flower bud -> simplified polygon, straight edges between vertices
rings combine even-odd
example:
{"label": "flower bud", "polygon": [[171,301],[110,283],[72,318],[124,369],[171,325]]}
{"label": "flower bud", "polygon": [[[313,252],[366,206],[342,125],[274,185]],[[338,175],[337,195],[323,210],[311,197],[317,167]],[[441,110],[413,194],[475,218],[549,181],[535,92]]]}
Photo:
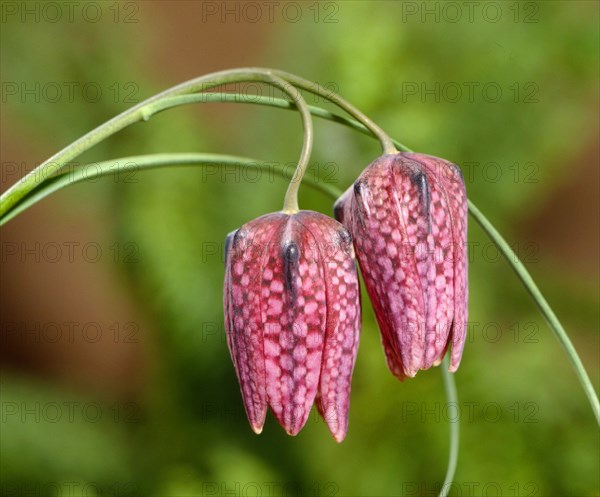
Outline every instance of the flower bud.
{"label": "flower bud", "polygon": [[248,418],[254,431],[259,434],[262,430],[268,404],[278,421],[290,435],[296,435],[305,424],[314,401],[335,439],[340,443],[347,433],[350,384],[358,347],[361,314],[358,277],[350,234],[340,223],[320,213],[307,211],[291,214],[280,212],[266,215],[249,222],[228,236],[226,246],[226,269],[224,291],[225,324],[229,348],[238,378]]}
{"label": "flower bud", "polygon": [[339,198],[334,207],[335,217],[346,226],[352,235],[357,257],[382,335],[382,341],[389,369],[400,379],[415,376],[419,369],[426,369],[439,364],[451,343],[450,371],[456,371],[460,362],[466,334],[468,292],[467,285],[467,202],[465,186],[460,169],[450,162],[427,155],[411,153],[396,153],[382,156],[369,165],[350,188]]}

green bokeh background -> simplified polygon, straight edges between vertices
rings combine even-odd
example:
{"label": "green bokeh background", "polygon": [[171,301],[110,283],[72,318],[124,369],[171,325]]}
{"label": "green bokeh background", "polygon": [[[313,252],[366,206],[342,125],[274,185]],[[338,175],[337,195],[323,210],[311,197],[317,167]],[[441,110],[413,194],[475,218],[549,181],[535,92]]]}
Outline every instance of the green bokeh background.
{"label": "green bokeh background", "polygon": [[[113,2],[95,2],[104,14],[97,24],[78,16],[56,22],[7,14],[7,2],[3,2],[1,51],[3,161],[38,162],[130,105],[123,94],[133,88],[136,102],[184,79],[233,66],[269,66],[288,70],[335,89],[410,148],[449,159],[464,167],[469,196],[515,246],[573,338],[597,389],[599,383],[598,292],[598,171],[599,6],[597,2],[479,2],[470,19],[462,2],[458,11],[442,2],[292,2],[302,13],[296,23],[275,11],[273,23],[265,14],[255,23],[252,11],[226,4],[240,14],[221,18],[222,2],[209,2],[219,13],[208,16],[200,2],[122,2],[116,11],[133,14],[134,23],[115,22]],[[270,416],[260,438],[249,429],[223,334],[221,298],[223,273],[221,245],[226,234],[254,217],[280,208],[286,184],[279,179],[185,168],[139,173],[132,183],[111,179],[72,188],[39,205],[7,226],[3,238],[18,241],[20,233],[54,221],[73,237],[82,223],[104,243],[137,244],[134,264],[103,259],[92,271],[109,276],[102,292],[124,291],[135,304],[128,321],[140,322],[135,359],[136,381],[122,394],[127,375],[96,388],[91,367],[60,368],[60,361],[45,375],[43,349],[31,359],[11,338],[3,346],[0,474],[4,496],[61,489],[62,495],[168,496],[217,495],[395,496],[437,494],[447,466],[448,417],[439,370],[433,369],[401,384],[387,372],[372,311],[365,294],[362,338],[353,382],[349,435],[337,446],[314,411],[301,434],[291,439]],[[590,407],[565,356],[523,288],[474,222],[470,224],[470,336],[456,377],[461,409],[461,448],[453,495],[599,496],[599,434]],[[90,161],[154,152],[218,152],[244,155],[286,164],[295,162],[301,142],[299,117],[294,113],[254,106],[211,104],[171,110],[123,132],[84,155]],[[379,152],[375,141],[332,123],[318,121],[311,174],[344,189]],[[104,92],[95,103],[76,90],[72,101],[64,95],[56,102],[8,92],[11,83],[95,82]],[[14,264],[3,286],[3,334],[12,318],[11,282],[20,281],[25,291],[43,283],[44,264]],[[63,414],[55,423],[42,406],[69,402],[100,405],[103,414],[97,423],[77,410],[73,420]],[[304,186],[300,206],[331,214],[331,200]],[[34,298],[21,305],[19,319],[42,322],[45,316]],[[96,282],[78,278],[75,270],[69,284],[85,295]],[[61,285],[49,285],[48,302],[63,302]],[[64,356],[80,354],[76,344],[65,344]],[[38,406],[38,415],[21,416],[24,406]],[[310,96],[309,103],[328,106]],[[117,81],[118,95],[109,89]]]}

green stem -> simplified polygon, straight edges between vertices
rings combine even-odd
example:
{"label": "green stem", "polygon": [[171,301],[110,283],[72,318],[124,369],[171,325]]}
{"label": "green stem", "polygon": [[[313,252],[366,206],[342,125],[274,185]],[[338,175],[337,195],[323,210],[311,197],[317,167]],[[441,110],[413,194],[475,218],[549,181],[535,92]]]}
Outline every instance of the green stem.
{"label": "green stem", "polygon": [[[446,474],[440,493],[440,497],[446,497],[450,489],[456,471],[458,458],[460,434],[459,416],[458,415],[448,421],[450,424],[450,443],[448,463]],[[447,355],[443,360],[441,368],[447,404],[448,406],[453,405],[458,409],[458,396],[455,382],[453,374],[449,372],[449,360]]]}
{"label": "green stem", "polygon": [[[5,215],[0,218],[0,225],[2,225],[42,200],[51,194],[58,191],[67,186],[105,176],[169,166],[219,166],[230,165],[247,168],[255,168],[280,175],[285,178],[284,170],[280,168],[273,168],[273,163],[258,161],[243,157],[218,154],[184,153],[173,153],[171,154],[156,154],[127,157],[90,164],[70,171],[61,173],[45,182],[25,197]],[[334,187],[307,177],[304,181],[311,187],[335,199],[341,192]]]}
{"label": "green stem", "polygon": [[[142,119],[146,121],[156,114],[173,107],[195,103],[223,102],[232,103],[246,103],[270,106],[290,110],[297,110],[296,102],[283,99],[259,96],[229,93],[201,93],[169,96],[148,105],[144,110]],[[311,115],[342,124],[371,137],[373,133],[363,124],[355,120],[344,117],[315,106],[306,106]],[[18,196],[22,198],[45,181],[51,179],[56,172],[61,170],[64,165],[52,162],[59,156],[60,152],[31,172],[38,180],[32,183]],[[19,199],[15,202],[9,202],[14,196],[13,189],[8,189],[0,198],[0,214],[1,224],[13,218],[13,215],[7,216],[14,206],[19,204]],[[395,141],[397,147],[404,151],[411,151],[407,147]],[[68,160],[64,160],[65,164],[77,156],[73,155]],[[102,129],[105,125],[99,127],[95,131]],[[85,137],[73,143],[74,145]],[[68,147],[61,152],[70,148]]]}
{"label": "green stem", "polygon": [[297,89],[282,79],[276,76],[271,76],[272,81],[291,97],[301,115],[304,132],[304,140],[300,158],[292,178],[290,182],[284,199],[283,212],[290,213],[294,213],[299,211],[298,198],[298,191],[308,165],[312,150],[313,140],[313,130],[312,117],[305,100]]}
{"label": "green stem", "polygon": [[364,124],[381,143],[384,153],[393,153],[397,151],[390,137],[366,116],[348,102],[335,93],[317,84],[286,72],[265,68],[241,68],[212,73],[187,81],[166,90],[142,102],[118,115],[70,144],[29,173],[5,192],[0,198],[0,215],[4,214],[30,191],[49,177],[58,172],[70,161],[100,142],[132,124],[149,118],[154,112],[153,106],[166,97],[203,91],[232,82],[256,81],[273,84],[275,78],[280,78],[298,87],[320,96],[334,103]]}
{"label": "green stem", "polygon": [[377,125],[369,118],[346,100],[336,93],[318,84],[284,71],[278,70],[273,70],[273,73],[297,87],[319,96],[328,100],[344,110],[358,121],[362,123],[381,143],[383,153],[388,154],[397,153],[398,151],[395,146],[393,140]]}
{"label": "green stem", "polygon": [[143,120],[148,120],[153,113],[153,105],[166,97],[207,90],[212,88],[230,83],[252,81],[267,83],[279,87],[287,93],[287,85],[280,86],[277,82],[280,78],[271,69],[253,68],[242,68],[217,72],[198,77],[170,88],[142,102],[127,110],[79,138],[31,171],[5,192],[0,198],[0,215],[4,214],[29,192],[46,179],[59,172],[67,163],[107,138],[130,125]]}
{"label": "green stem", "polygon": [[525,287],[536,304],[565,351],[572,365],[587,396],[598,424],[600,427],[600,403],[591,381],[579,356],[566,331],[524,265],[510,246],[490,222],[471,201],[468,201],[469,212],[487,235],[496,245]]}
{"label": "green stem", "polygon": [[[153,105],[147,114],[148,119],[155,114],[174,107],[197,103],[242,103],[260,105],[295,111],[297,108],[294,103],[288,100],[255,95],[248,95],[232,93],[207,92],[205,93],[184,95],[178,96],[168,97]],[[344,125],[369,136],[373,136],[373,132],[363,124],[356,120],[339,115],[319,107],[308,105],[307,108],[313,116],[332,121]],[[410,152],[411,150],[403,144],[393,140],[395,147],[402,151]]]}

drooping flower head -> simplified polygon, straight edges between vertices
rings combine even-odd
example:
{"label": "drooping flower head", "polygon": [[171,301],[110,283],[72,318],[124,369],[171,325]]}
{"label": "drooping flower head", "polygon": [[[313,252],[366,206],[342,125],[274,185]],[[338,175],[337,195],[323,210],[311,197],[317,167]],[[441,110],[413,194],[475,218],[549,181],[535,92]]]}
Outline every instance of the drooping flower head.
{"label": "drooping flower head", "polygon": [[367,167],[351,187],[337,201],[334,208],[336,218],[346,226],[352,235],[361,270],[382,334],[382,341],[389,369],[399,378],[412,377],[420,370],[439,364],[451,343],[451,372],[458,368],[464,347],[467,319],[467,203],[464,182],[459,168],[450,162],[427,155],[411,153],[395,153],[380,157]]}
{"label": "drooping flower head", "polygon": [[239,381],[248,418],[254,431],[258,433],[262,431],[268,404],[279,422],[289,434],[296,435],[305,424],[314,401],[335,439],[340,443],[347,433],[350,384],[358,347],[361,314],[358,278],[351,236],[340,223],[320,213],[309,211],[301,211],[291,214],[283,212],[268,214],[249,222],[228,236],[226,244],[226,267],[224,293],[225,324],[229,348]]}

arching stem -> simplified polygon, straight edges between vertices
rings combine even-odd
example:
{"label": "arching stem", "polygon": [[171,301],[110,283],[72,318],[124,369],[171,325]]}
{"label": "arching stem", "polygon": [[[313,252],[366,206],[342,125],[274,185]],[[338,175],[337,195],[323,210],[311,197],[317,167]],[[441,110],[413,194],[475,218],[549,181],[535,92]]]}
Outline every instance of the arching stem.
{"label": "arching stem", "polygon": [[298,191],[308,165],[312,151],[314,133],[313,128],[312,117],[305,100],[297,89],[282,79],[277,76],[271,76],[272,81],[286,93],[291,97],[301,115],[304,132],[304,137],[301,155],[292,178],[290,182],[284,199],[283,212],[288,213],[293,213],[298,212],[299,208],[298,201]]}
{"label": "arching stem", "polygon": [[211,73],[185,82],[168,89],[140,103],[118,115],[81,137],[45,161],[8,189],[0,198],[0,216],[4,214],[29,192],[46,179],[61,171],[67,163],[107,138],[134,123],[148,119],[154,113],[153,106],[166,97],[174,96],[203,91],[233,82],[261,82],[277,86],[294,98],[289,89],[289,85],[281,85],[274,70],[261,68],[241,68]]}
{"label": "arching stem", "polygon": [[[440,492],[439,497],[447,497],[454,478],[457,466],[459,449],[460,431],[459,416],[457,415],[448,419],[450,429],[449,444],[450,444],[447,469],[444,481]],[[447,405],[447,408],[454,406],[458,410],[458,396],[455,382],[453,374],[449,372],[449,360],[447,355],[443,360],[441,368]]]}
{"label": "arching stem", "polygon": [[393,140],[377,125],[369,118],[349,102],[336,93],[318,84],[284,71],[278,70],[273,70],[273,73],[297,87],[319,96],[333,103],[344,110],[367,128],[380,142],[384,154],[389,154],[398,152]]}

